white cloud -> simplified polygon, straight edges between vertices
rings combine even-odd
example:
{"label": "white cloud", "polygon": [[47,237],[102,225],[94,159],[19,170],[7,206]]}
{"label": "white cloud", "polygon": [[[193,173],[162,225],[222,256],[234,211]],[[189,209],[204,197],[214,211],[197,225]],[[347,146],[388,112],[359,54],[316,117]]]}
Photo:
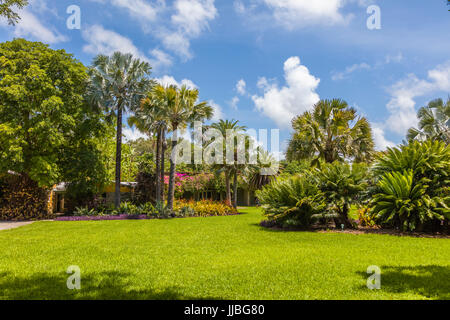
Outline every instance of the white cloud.
{"label": "white cloud", "polygon": [[374,124],[372,127],[373,136],[375,144],[375,149],[379,151],[383,151],[387,149],[389,147],[394,147],[395,143],[390,141],[385,138],[385,132],[383,126],[384,125]]}
{"label": "white cloud", "polygon": [[371,66],[366,63],[361,63],[359,64],[355,64],[346,68],[345,71],[339,72],[334,72],[332,75],[332,80],[336,81],[345,79],[346,78],[352,73],[361,70],[370,70],[371,68]]}
{"label": "white cloud", "polygon": [[311,75],[307,67],[301,64],[299,57],[290,57],[284,64],[284,69],[286,85],[281,88],[276,84],[270,84],[266,78],[261,78],[258,82],[258,86],[264,89],[264,96],[253,95],[252,98],[257,109],[270,118],[283,128],[290,128],[291,121],[294,117],[309,109],[320,100],[319,95],[315,92],[321,80]]}
{"label": "white cloud", "polygon": [[230,102],[230,105],[232,109],[237,110],[238,108],[238,104],[240,100],[239,97],[235,96],[235,98],[234,96]]}
{"label": "white cloud", "polygon": [[[56,31],[48,27],[44,26],[40,20],[32,13],[27,9],[25,9],[20,11],[21,20],[19,22],[14,28],[14,35],[17,37],[32,37],[39,41],[51,44],[67,41],[67,38]],[[8,27],[6,19],[0,19],[0,26]]]}
{"label": "white cloud", "polygon": [[136,140],[140,138],[144,138],[147,139],[148,137],[148,136],[144,134],[137,130],[138,129],[125,127],[123,129],[124,141],[127,142]]}
{"label": "white cloud", "polygon": [[154,3],[148,1],[140,0],[90,0],[94,2],[111,5],[116,7],[122,9],[126,10],[131,17],[138,19],[146,30],[144,31],[148,31],[149,23],[156,21],[158,12],[165,6],[165,0],[160,0]]}
{"label": "white cloud", "polygon": [[217,14],[217,10],[214,4],[214,0],[176,0],[174,6],[176,10],[176,14],[171,16],[171,20],[173,24],[183,31],[183,33],[187,35],[191,34],[195,37],[199,35],[203,30],[209,28],[209,22],[215,18]]}
{"label": "white cloud", "polygon": [[428,71],[428,80],[420,79],[415,74],[409,74],[406,78],[399,81],[392,86],[389,90],[391,95],[391,99],[387,105],[390,115],[386,123],[389,130],[399,134],[405,134],[410,127],[417,126],[418,119],[417,119],[415,106],[416,104],[415,99],[435,92],[442,91],[446,92],[450,91],[450,60],[447,63],[436,67],[435,69]]}
{"label": "white cloud", "polygon": [[209,103],[209,105],[213,108],[214,112],[214,114],[211,120],[214,122],[216,122],[222,119],[224,119],[224,115],[221,106],[216,103],[212,100],[210,100]]}
{"label": "white cloud", "polygon": [[95,55],[99,54],[110,55],[117,51],[120,51],[124,53],[130,53],[134,56],[148,62],[150,61],[133,43],[130,39],[113,31],[105,29],[100,25],[94,25],[83,29],[82,36],[87,43],[87,44],[83,46],[83,51]]}
{"label": "white cloud", "polygon": [[165,52],[161,50],[157,49],[154,49],[150,51],[150,53],[153,58],[150,59],[150,63],[153,69],[156,70],[164,69],[173,65],[173,60],[171,56]]}
{"label": "white cloud", "polygon": [[196,84],[192,81],[188,79],[184,79],[179,82],[173,77],[172,76],[164,75],[163,77],[155,79],[157,82],[164,86],[167,86],[174,85],[178,87],[180,87],[184,85],[189,89],[194,89],[198,88]]}
{"label": "white cloud", "polygon": [[254,0],[248,1],[247,7],[242,0],[236,0],[234,3],[234,8],[237,13],[247,16],[254,17],[258,15],[263,16],[265,12],[261,14],[261,10],[257,11],[256,8],[264,8],[268,9],[272,20],[274,19],[280,25],[289,30],[300,28],[313,25],[329,25],[346,24],[352,17],[352,15],[345,15],[340,11],[347,3],[355,2],[355,0],[322,0],[318,1],[304,0]]}
{"label": "white cloud", "polygon": [[236,85],[236,89],[239,94],[241,95],[245,95],[246,93],[246,83],[244,79],[240,79],[237,83]]}
{"label": "white cloud", "polygon": [[190,41],[188,37],[181,33],[174,31],[169,31],[165,30],[167,31],[162,31],[159,35],[163,44],[165,48],[175,53],[179,56],[185,61],[191,59],[193,56],[190,49]]}
{"label": "white cloud", "polygon": [[172,27],[158,33],[165,47],[179,55],[182,59],[187,60],[192,58],[192,54],[190,50],[190,40],[198,37],[205,30],[209,28],[209,22],[215,19],[217,15],[217,10],[214,4],[214,0],[176,0],[174,3],[175,14],[170,17]]}
{"label": "white cloud", "polygon": [[375,142],[378,149],[382,150],[386,147],[395,145],[385,138],[385,132],[388,131],[404,136],[409,128],[417,126],[418,122],[416,108],[416,103],[415,99],[421,97],[438,92],[444,92],[448,93],[450,90],[450,60],[444,64],[438,66],[428,72],[428,79],[419,79],[415,74],[410,74],[405,78],[395,83],[389,90],[391,98],[387,105],[387,109],[389,113],[388,119],[382,124],[376,124],[373,129]]}

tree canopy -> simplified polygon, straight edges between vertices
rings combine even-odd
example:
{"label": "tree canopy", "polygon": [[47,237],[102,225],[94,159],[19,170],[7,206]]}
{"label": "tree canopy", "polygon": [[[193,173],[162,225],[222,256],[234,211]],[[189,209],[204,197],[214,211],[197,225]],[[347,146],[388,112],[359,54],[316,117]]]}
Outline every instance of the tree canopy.
{"label": "tree canopy", "polygon": [[14,25],[20,20],[20,17],[18,13],[13,10],[14,7],[21,9],[28,5],[28,0],[0,0],[0,17],[6,17],[7,20],[9,24]]}
{"label": "tree canopy", "polygon": [[291,138],[287,152],[287,160],[313,159],[312,164],[319,165],[321,160],[330,163],[337,161],[342,161],[347,158],[351,158],[356,162],[363,162],[371,159],[374,148],[374,144],[370,125],[367,119],[363,117],[358,117],[356,110],[348,106],[345,101],[337,99],[319,101],[314,107],[312,111],[308,111],[297,117],[293,120],[292,124],[295,131]]}
{"label": "tree canopy", "polygon": [[27,175],[42,186],[50,186],[62,181],[95,181],[96,185],[102,182],[101,176],[105,171],[96,161],[102,158],[101,139],[107,129],[101,114],[93,112],[84,97],[88,78],[85,66],[63,50],[52,50],[46,45],[39,42],[30,42],[23,39],[18,39],[0,44],[0,173],[11,171]]}

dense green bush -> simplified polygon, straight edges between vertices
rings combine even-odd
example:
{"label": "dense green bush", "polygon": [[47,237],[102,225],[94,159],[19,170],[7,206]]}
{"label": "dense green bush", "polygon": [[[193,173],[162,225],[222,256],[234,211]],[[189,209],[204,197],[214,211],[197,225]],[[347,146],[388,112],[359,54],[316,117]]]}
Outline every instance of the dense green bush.
{"label": "dense green bush", "polygon": [[287,178],[281,178],[264,187],[263,189],[257,192],[257,197],[263,205],[263,209],[270,225],[307,227],[313,222],[314,218],[321,217],[325,206],[323,195],[314,181],[313,177],[309,173],[304,174]]}
{"label": "dense green bush", "polygon": [[442,225],[448,225],[450,214],[449,208],[450,202],[449,178],[450,172],[450,147],[442,142],[433,142],[429,141],[423,142],[415,141],[407,145],[403,145],[399,148],[388,149],[386,153],[380,156],[373,171],[380,176],[377,186],[377,193],[371,201],[371,206],[378,223],[408,231],[429,229],[436,230]]}
{"label": "dense green bush", "polygon": [[368,173],[368,165],[356,163],[352,164],[335,162],[331,164],[325,164],[319,169],[315,169],[315,175],[318,182],[319,189],[323,192],[328,203],[328,212],[335,213],[339,216],[335,220],[336,228],[343,224],[347,228],[354,228],[354,223],[349,216],[351,204],[356,204],[360,202],[362,193],[367,189],[368,185],[367,181]]}

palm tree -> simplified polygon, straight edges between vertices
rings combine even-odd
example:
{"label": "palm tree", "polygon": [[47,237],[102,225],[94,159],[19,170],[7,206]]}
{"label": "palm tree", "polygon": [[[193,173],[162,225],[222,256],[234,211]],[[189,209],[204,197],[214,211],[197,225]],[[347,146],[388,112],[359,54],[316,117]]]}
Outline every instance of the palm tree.
{"label": "palm tree", "polygon": [[163,152],[163,135],[166,125],[164,109],[163,105],[158,104],[158,100],[153,97],[152,92],[149,92],[146,98],[141,100],[140,108],[135,111],[134,115],[128,118],[128,123],[130,127],[136,126],[139,131],[148,135],[151,137],[156,135],[156,168],[155,172],[156,186],[156,203],[163,201],[162,196],[164,190],[162,187],[164,183],[164,174],[161,174],[161,160]]}
{"label": "palm tree", "polygon": [[287,157],[288,161],[302,159],[313,158],[312,165],[319,165],[321,160],[327,163],[331,163],[335,161],[343,161],[347,158],[354,158],[355,162],[361,162],[371,160],[374,150],[374,145],[371,128],[367,119],[363,117],[357,118],[356,110],[349,107],[347,103],[339,99],[322,100],[315,105],[312,111],[308,111],[293,120],[293,127],[295,131],[291,139],[287,152]]}
{"label": "palm tree", "polygon": [[201,121],[212,118],[213,112],[213,108],[205,102],[197,103],[199,96],[199,91],[196,89],[188,89],[185,85],[180,88],[173,86],[166,86],[159,85],[154,88],[153,93],[155,97],[164,108],[165,117],[170,130],[173,132],[171,149],[172,151],[172,155],[170,161],[169,186],[167,204],[169,210],[173,209],[175,186],[175,178],[177,151],[177,146],[178,140],[177,133],[178,129],[183,129],[196,121]]}
{"label": "palm tree", "polygon": [[427,106],[420,108],[418,112],[419,124],[419,129],[413,128],[409,129],[407,137],[408,141],[417,140],[425,140],[427,139],[444,141],[448,145],[450,142],[450,97],[444,105],[443,99],[437,99],[430,102]]}
{"label": "palm tree", "polygon": [[[237,187],[237,176],[238,172],[237,168],[233,165],[227,164],[224,157],[223,164],[216,164],[215,166],[218,172],[224,172],[225,177],[226,193],[226,201],[228,205],[232,206],[231,189],[231,178],[234,171],[234,179],[235,199],[237,199],[237,195],[236,191]],[[240,126],[238,120],[222,120],[222,118],[219,122],[213,123],[210,127],[219,131],[224,138],[226,137],[229,130],[233,130],[237,136],[239,134],[246,130],[246,126]],[[225,156],[226,153],[226,139],[224,139],[223,148],[223,152]],[[235,153],[235,161],[236,159],[236,151]]]}
{"label": "palm tree", "polygon": [[122,123],[123,113],[129,110],[134,110],[139,105],[141,100],[153,85],[153,81],[149,79],[151,67],[147,62],[143,62],[138,59],[134,59],[132,55],[116,52],[110,57],[101,54],[94,58],[92,66],[89,70],[90,80],[90,85],[88,91],[89,98],[101,108],[111,115],[116,114],[117,118],[116,153],[115,194],[115,205],[117,208],[120,204],[121,161],[122,141]]}
{"label": "palm tree", "polygon": [[19,14],[13,10],[17,9],[21,9],[28,5],[28,0],[1,0],[0,3],[0,17],[5,17],[9,25],[14,25],[19,22],[20,18]]}

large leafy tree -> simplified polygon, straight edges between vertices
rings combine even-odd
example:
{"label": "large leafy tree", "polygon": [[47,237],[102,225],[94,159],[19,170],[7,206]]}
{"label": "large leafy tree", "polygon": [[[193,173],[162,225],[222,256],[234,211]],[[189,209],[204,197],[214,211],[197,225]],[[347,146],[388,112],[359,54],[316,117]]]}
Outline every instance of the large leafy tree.
{"label": "large leafy tree", "polygon": [[322,100],[315,105],[312,111],[308,111],[294,119],[292,123],[295,131],[291,139],[287,152],[287,160],[313,159],[312,164],[319,165],[321,160],[330,163],[337,161],[343,161],[347,158],[352,158],[354,161],[359,162],[370,160],[373,154],[374,146],[371,127],[367,119],[363,117],[358,117],[355,109],[349,107],[346,102],[338,99],[331,100]]}
{"label": "large leafy tree", "polygon": [[116,138],[116,147],[115,202],[117,208],[120,204],[121,161],[122,157],[122,129],[123,113],[137,108],[140,104],[141,100],[153,85],[153,81],[149,78],[151,68],[149,64],[134,58],[131,54],[124,54],[116,51],[112,56],[98,55],[94,60],[92,66],[89,70],[90,78],[89,95],[92,101],[108,113],[116,115],[116,123],[117,127]]}
{"label": "large leafy tree", "polygon": [[228,164],[226,160],[226,150],[227,146],[226,143],[226,139],[228,132],[233,131],[236,135],[243,134],[247,127],[240,125],[238,120],[222,120],[222,119],[217,122],[212,124],[210,127],[214,129],[219,131],[223,138],[223,160],[221,164],[214,164],[213,166],[217,172],[223,172],[225,177],[226,197],[226,203],[231,206],[232,205],[231,188],[231,180],[233,172],[235,173],[235,179],[234,184],[237,185],[237,175],[236,166],[233,164]]}
{"label": "large leafy tree", "polygon": [[19,9],[21,9],[28,5],[28,0],[0,0],[0,17],[6,17],[7,20],[9,24],[14,25],[20,20],[19,14],[12,9],[15,7]]}
{"label": "large leafy tree", "polygon": [[419,124],[419,128],[411,128],[408,132],[407,139],[410,141],[415,139],[420,140],[425,140],[427,139],[444,141],[446,144],[450,144],[450,97],[445,104],[442,99],[437,99],[430,102],[427,106],[420,108],[418,112]]}
{"label": "large leafy tree", "polygon": [[[78,172],[86,172],[87,166],[95,167],[92,162],[100,152],[98,140],[104,133],[102,116],[93,112],[84,97],[88,81],[88,75],[84,66],[63,50],[53,50],[43,43],[16,39],[16,40],[0,44],[0,172],[12,171],[27,176],[40,185],[48,187],[64,180],[69,182],[80,177],[71,168],[78,168]],[[88,170],[87,179],[96,174]],[[80,162],[80,157],[90,162]]]}
{"label": "large leafy tree", "polygon": [[173,205],[175,193],[175,186],[176,156],[178,139],[177,135],[178,129],[184,129],[189,125],[196,121],[201,121],[212,118],[213,112],[213,108],[206,102],[198,102],[200,92],[196,89],[188,89],[185,85],[180,88],[173,86],[167,86],[157,85],[153,90],[154,98],[158,101],[157,104],[163,108],[168,127],[173,133],[171,150],[172,154],[170,161],[169,183],[167,205],[170,211],[173,209]]}

